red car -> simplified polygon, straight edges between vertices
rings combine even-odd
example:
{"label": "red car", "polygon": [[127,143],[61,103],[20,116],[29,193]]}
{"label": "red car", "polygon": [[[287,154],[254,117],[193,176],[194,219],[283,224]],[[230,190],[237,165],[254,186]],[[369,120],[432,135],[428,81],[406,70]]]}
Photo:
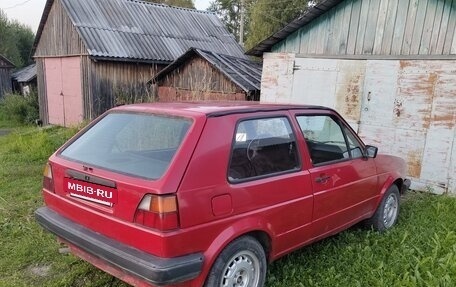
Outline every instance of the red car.
{"label": "red car", "polygon": [[409,188],[410,181],[405,178],[406,164],[401,158],[377,154],[377,148],[365,145],[337,112],[326,107],[248,103],[213,103],[169,103],[132,105],[113,108],[80,132],[51,156],[44,172],[43,193],[46,206],[36,210],[36,219],[44,228],[57,235],[78,256],[105,271],[135,286],[264,286],[267,263],[303,246],[339,232],[363,220],[382,232],[393,226],[398,218],[400,194]]}

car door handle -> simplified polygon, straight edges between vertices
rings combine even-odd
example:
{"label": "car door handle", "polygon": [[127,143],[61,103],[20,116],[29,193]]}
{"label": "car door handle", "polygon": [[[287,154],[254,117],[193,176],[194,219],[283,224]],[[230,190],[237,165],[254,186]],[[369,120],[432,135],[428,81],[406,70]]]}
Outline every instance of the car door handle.
{"label": "car door handle", "polygon": [[323,175],[321,176],[316,178],[315,181],[315,182],[320,183],[326,183],[331,177],[332,176]]}

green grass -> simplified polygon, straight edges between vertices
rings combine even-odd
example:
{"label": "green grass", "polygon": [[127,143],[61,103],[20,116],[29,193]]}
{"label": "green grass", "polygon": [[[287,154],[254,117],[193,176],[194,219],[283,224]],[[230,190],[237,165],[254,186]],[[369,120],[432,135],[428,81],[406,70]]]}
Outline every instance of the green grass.
{"label": "green grass", "polygon": [[[355,227],[338,235],[304,248],[281,259],[270,265],[267,277],[267,287],[291,286],[456,286],[456,198],[417,193],[410,193],[403,201],[399,224],[391,230],[383,234]],[[60,246],[54,237],[45,231],[34,222],[33,211],[43,204],[40,192],[43,165],[51,153],[76,131],[57,127],[46,129],[16,126],[11,134],[0,137],[0,286],[78,286],[128,286],[73,256],[58,253]],[[0,127],[9,127],[7,121],[0,121]]]}
{"label": "green grass", "polygon": [[46,232],[35,222],[33,213],[38,207],[43,205],[40,192],[43,166],[49,156],[70,137],[75,133],[76,129],[50,128],[39,128],[28,126],[9,125],[6,120],[0,121],[0,127],[12,129],[11,133],[5,136],[0,136],[0,256],[0,287],[37,286],[128,286],[119,281],[70,255],[63,255],[59,253],[59,245],[54,236]]}
{"label": "green grass", "polygon": [[401,208],[400,222],[393,229],[385,233],[380,233],[355,227],[338,235],[302,249],[272,264],[268,277],[268,286],[446,286],[456,286],[456,198],[417,193],[409,193],[403,202]]}

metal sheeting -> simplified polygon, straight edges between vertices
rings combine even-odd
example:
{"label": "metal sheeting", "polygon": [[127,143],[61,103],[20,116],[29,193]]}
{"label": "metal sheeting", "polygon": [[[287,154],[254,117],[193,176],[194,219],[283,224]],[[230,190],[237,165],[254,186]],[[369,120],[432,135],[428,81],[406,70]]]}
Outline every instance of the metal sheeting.
{"label": "metal sheeting", "polygon": [[0,67],[5,68],[13,68],[16,66],[13,63],[4,56],[2,55],[0,55]]}
{"label": "metal sheeting", "polygon": [[274,102],[308,104],[316,103],[332,107],[339,111],[358,132],[365,143],[378,146],[381,153],[391,154],[404,158],[408,166],[408,175],[413,181],[412,188],[440,193],[448,192],[456,194],[456,85],[455,60],[358,60],[336,59],[296,58],[294,54],[272,53],[265,54],[261,94],[261,101]]}
{"label": "metal sheeting", "polygon": [[13,80],[14,80],[20,83],[26,83],[36,78],[37,74],[36,64],[32,64],[19,70],[13,73],[12,76]]}
{"label": "metal sheeting", "polygon": [[246,92],[255,91],[259,91],[261,84],[262,63],[255,62],[248,59],[230,56],[213,52],[192,48],[163,70],[151,81],[156,82],[158,81],[175,69],[185,63],[189,59],[196,55],[200,56],[206,60],[215,68],[221,72]]}
{"label": "metal sheeting", "polygon": [[61,0],[73,23],[78,30],[91,56],[104,58],[133,59],[160,62],[172,62],[191,47],[198,48],[242,58],[246,58],[242,48],[228,32],[216,15],[212,13],[151,3],[129,0]]}
{"label": "metal sheeting", "polygon": [[211,52],[198,50],[199,54],[211,63],[214,67],[218,69],[229,78],[247,92],[249,91],[260,90],[261,83],[262,63],[255,62],[250,60],[215,53]]}

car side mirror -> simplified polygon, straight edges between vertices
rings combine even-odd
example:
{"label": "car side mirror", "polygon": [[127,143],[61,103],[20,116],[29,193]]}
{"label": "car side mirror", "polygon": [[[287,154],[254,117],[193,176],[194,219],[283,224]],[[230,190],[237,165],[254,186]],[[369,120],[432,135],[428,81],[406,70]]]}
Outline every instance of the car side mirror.
{"label": "car side mirror", "polygon": [[378,148],[374,146],[367,145],[365,148],[365,156],[369,158],[374,158],[376,157],[378,152]]}

